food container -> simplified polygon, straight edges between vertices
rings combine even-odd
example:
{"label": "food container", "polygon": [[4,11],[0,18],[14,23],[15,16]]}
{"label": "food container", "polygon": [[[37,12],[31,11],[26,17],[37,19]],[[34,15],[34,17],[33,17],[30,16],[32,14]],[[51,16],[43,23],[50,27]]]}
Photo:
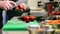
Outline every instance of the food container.
{"label": "food container", "polygon": [[29,33],[30,34],[44,34],[44,30],[42,26],[41,28],[40,25],[31,25],[28,27]]}
{"label": "food container", "polygon": [[54,34],[54,28],[51,27],[53,26],[46,24],[48,25],[44,25],[44,30],[45,34]]}
{"label": "food container", "polygon": [[37,32],[40,27],[40,25],[31,25],[28,27],[29,33],[30,34],[37,34]]}
{"label": "food container", "polygon": [[54,29],[45,27],[41,27],[40,25],[30,25],[28,28],[29,34],[54,34]]}

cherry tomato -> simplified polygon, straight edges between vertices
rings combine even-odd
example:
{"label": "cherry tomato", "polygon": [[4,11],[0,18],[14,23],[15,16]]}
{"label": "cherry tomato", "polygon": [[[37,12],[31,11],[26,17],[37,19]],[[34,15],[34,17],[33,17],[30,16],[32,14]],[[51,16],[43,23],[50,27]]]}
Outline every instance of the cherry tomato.
{"label": "cherry tomato", "polygon": [[19,10],[20,9],[23,9],[24,11],[25,6],[22,4],[18,5]]}
{"label": "cherry tomato", "polygon": [[29,17],[31,21],[34,21],[36,18],[34,16],[30,15]]}
{"label": "cherry tomato", "polygon": [[29,16],[26,16],[25,18],[25,22],[28,23],[30,22]]}

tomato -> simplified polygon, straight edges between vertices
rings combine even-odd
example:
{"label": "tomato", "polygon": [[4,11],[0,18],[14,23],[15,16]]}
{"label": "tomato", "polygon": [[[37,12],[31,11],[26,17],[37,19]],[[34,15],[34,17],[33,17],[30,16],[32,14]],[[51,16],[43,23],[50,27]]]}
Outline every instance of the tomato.
{"label": "tomato", "polygon": [[25,19],[25,22],[28,23],[31,21],[29,19]]}
{"label": "tomato", "polygon": [[34,21],[36,18],[34,16],[30,15],[28,16],[23,16],[21,17],[22,19],[23,20],[27,23],[31,22],[29,21]]}
{"label": "tomato", "polygon": [[34,16],[30,15],[29,17],[31,21],[35,20],[36,18]]}
{"label": "tomato", "polygon": [[20,9],[24,9],[25,6],[21,4],[17,6],[19,7],[18,8]]}
{"label": "tomato", "polygon": [[30,22],[29,16],[26,16],[25,18],[25,22],[28,23]]}
{"label": "tomato", "polygon": [[24,22],[26,17],[26,16],[22,16],[21,18]]}
{"label": "tomato", "polygon": [[29,16],[22,16],[21,19],[27,23],[31,22],[30,21]]}

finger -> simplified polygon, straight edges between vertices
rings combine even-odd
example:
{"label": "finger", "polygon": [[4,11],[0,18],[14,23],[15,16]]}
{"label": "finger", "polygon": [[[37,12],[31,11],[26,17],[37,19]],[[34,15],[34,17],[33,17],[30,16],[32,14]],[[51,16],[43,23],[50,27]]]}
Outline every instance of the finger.
{"label": "finger", "polygon": [[5,10],[8,9],[9,9],[8,2],[6,1],[4,1],[4,6],[3,6]]}
{"label": "finger", "polygon": [[6,8],[9,10],[10,8],[8,4],[9,3],[5,3]]}
{"label": "finger", "polygon": [[13,6],[8,2],[9,3],[7,3],[10,8]]}
{"label": "finger", "polygon": [[9,10],[12,6],[9,1],[6,1],[5,4],[6,8]]}
{"label": "finger", "polygon": [[13,6],[17,6],[15,2],[11,1],[10,2]]}

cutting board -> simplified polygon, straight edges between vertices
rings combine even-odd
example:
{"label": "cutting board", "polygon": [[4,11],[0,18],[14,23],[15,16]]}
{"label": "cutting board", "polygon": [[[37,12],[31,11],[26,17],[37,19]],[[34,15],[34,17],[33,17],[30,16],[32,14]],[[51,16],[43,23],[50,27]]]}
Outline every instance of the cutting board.
{"label": "cutting board", "polygon": [[25,21],[19,20],[9,20],[4,26],[4,28],[3,26],[4,31],[27,31],[28,26],[31,25],[38,25],[37,21],[35,20],[32,22],[26,23]]}

